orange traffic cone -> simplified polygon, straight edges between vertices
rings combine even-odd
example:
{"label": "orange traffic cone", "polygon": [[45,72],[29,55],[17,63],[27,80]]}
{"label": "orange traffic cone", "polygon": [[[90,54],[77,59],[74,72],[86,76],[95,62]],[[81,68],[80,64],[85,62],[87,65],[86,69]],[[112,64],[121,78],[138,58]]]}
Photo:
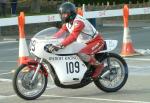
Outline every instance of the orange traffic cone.
{"label": "orange traffic cone", "polygon": [[19,58],[18,62],[20,62],[17,64],[22,65],[20,64],[25,64],[26,62],[29,58],[29,54],[27,45],[25,37],[24,27],[25,21],[25,17],[24,12],[21,12],[19,18],[18,16],[18,21],[19,35]]}
{"label": "orange traffic cone", "polygon": [[85,10],[85,4],[83,4],[82,8],[80,7],[77,8],[77,14],[81,15],[79,16],[84,16]]}
{"label": "orange traffic cone", "polygon": [[121,56],[125,57],[128,56],[132,56],[137,55],[137,53],[134,48],[132,42],[131,37],[129,31],[128,22],[129,10],[127,5],[124,5],[123,14],[124,26],[124,30],[123,43],[121,52]]}
{"label": "orange traffic cone", "polygon": [[80,8],[77,8],[77,14],[80,14],[78,15],[83,16],[83,13],[82,8],[78,7]]}

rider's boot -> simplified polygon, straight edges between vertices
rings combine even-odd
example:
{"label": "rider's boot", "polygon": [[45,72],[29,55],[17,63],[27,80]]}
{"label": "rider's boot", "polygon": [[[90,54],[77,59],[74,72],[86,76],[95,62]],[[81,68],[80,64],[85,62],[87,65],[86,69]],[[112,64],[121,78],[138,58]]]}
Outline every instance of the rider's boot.
{"label": "rider's boot", "polygon": [[92,74],[92,78],[95,79],[100,75],[104,67],[104,64],[103,63],[99,63],[95,58],[91,56],[89,63],[90,64],[94,66],[95,68],[94,72]]}

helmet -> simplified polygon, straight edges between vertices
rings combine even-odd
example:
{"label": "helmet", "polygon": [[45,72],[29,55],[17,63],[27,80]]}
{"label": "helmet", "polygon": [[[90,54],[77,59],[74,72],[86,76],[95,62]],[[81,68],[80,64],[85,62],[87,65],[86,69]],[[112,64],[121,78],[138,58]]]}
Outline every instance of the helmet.
{"label": "helmet", "polygon": [[75,16],[76,18],[76,8],[74,4],[69,2],[64,2],[66,3],[61,4],[59,8],[59,12],[61,17],[61,20],[66,23],[71,21],[74,20]]}

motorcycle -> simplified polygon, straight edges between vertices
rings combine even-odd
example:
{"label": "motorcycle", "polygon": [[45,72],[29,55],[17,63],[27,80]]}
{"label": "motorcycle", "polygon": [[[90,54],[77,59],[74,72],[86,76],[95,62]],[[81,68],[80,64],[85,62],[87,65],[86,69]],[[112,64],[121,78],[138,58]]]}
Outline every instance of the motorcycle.
{"label": "motorcycle", "polygon": [[19,66],[16,70],[14,74],[13,82],[13,86],[14,90],[18,96],[24,99],[28,100],[32,100],[37,98],[41,96],[46,89],[48,81],[48,77],[50,77],[53,82],[57,87],[74,89],[81,88],[93,82],[99,89],[105,92],[115,92],[121,89],[125,84],[128,78],[128,67],[125,61],[122,57],[115,53],[111,53],[110,51],[114,50],[117,46],[118,41],[116,40],[105,40],[105,45],[104,49],[96,54],[95,53],[95,57],[99,62],[104,64],[104,68],[102,72],[97,79],[93,79],[92,76],[92,72],[93,74],[95,68],[87,63],[82,61],[77,55],[78,51],[86,45],[84,44],[75,42],[66,47],[65,48],[55,52],[49,53],[44,50],[44,45],[49,44],[57,45],[69,34],[65,33],[64,36],[59,39],[52,38],[52,35],[56,33],[59,30],[55,27],[51,27],[43,30],[39,32],[31,39],[30,46],[30,53],[34,59],[29,60],[25,63]]}

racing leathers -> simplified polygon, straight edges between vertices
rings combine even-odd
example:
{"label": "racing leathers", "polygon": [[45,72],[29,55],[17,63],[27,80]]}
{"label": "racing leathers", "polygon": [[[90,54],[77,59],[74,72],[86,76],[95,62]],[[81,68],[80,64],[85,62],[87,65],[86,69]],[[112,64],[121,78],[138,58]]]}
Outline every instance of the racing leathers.
{"label": "racing leathers", "polygon": [[63,24],[61,29],[54,35],[55,38],[59,38],[64,32],[69,31],[70,34],[62,41],[60,45],[64,47],[70,44],[75,41],[80,43],[84,43],[87,45],[83,48],[82,48],[78,54],[78,55],[83,61],[87,62],[92,65],[96,68],[93,73],[92,76],[93,78],[97,78],[100,74],[103,68],[103,64],[99,63],[94,57],[94,54],[103,49],[104,44],[104,40],[103,38],[93,26],[93,25],[89,24],[91,23],[83,17],[79,15],[77,15],[74,20],[69,22],[70,23]]}

